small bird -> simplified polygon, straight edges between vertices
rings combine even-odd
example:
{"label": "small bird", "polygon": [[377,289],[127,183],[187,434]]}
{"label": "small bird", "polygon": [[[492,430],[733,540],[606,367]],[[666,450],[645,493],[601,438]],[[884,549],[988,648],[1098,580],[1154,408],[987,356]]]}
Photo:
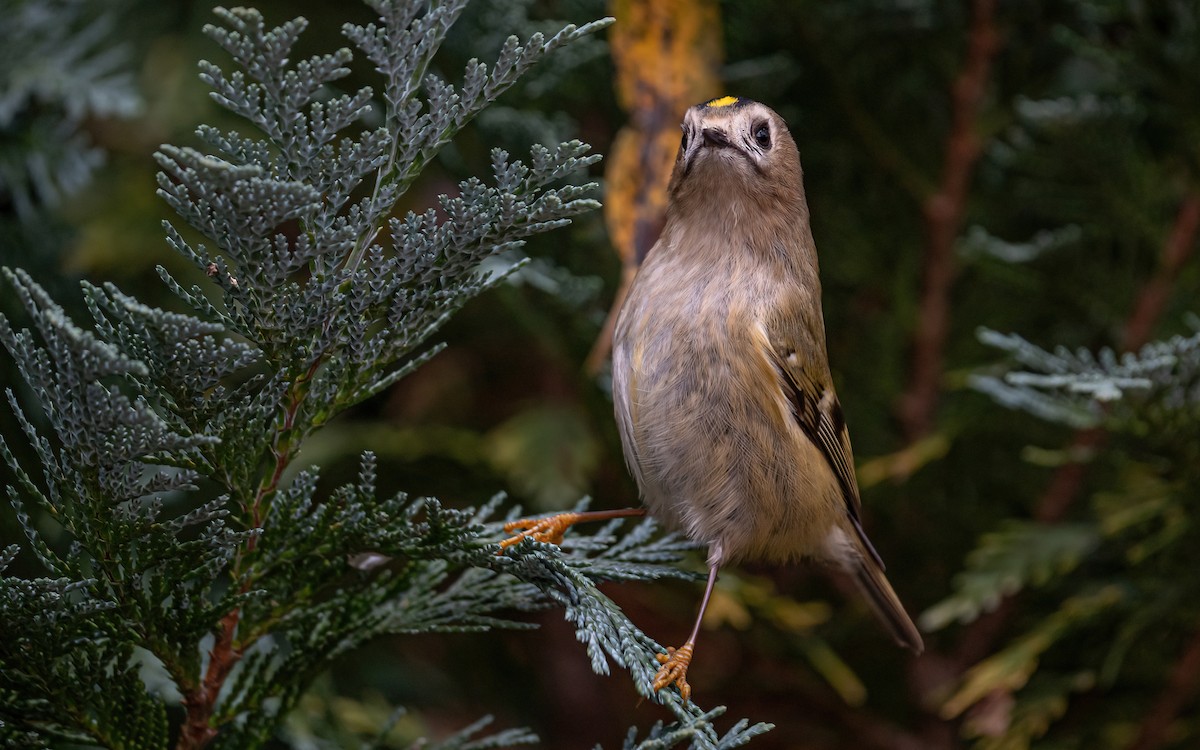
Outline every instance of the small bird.
{"label": "small bird", "polygon": [[[864,532],[850,441],[828,364],[817,256],[810,228],[798,150],[782,118],[765,104],[727,95],[690,108],[684,116],[682,141],[670,181],[665,227],[634,279],[615,326],[612,369],[615,412],[626,459],[650,515],[707,548],[708,580],[694,628],[685,644],[660,655],[654,690],[675,684],[686,700],[691,690],[686,678],[703,614],[721,566],[743,561],[783,563],[810,558],[838,565],[856,582],[879,619],[899,644],[921,653],[923,640],[883,573],[884,565]],[[567,525],[580,521],[641,513],[631,509],[513,522],[512,529],[527,529],[504,545],[528,535],[559,542]]]}
{"label": "small bird", "polygon": [[920,654],[923,640],[884,575],[882,561],[865,534],[849,436],[828,365],[817,256],[811,231],[798,150],[783,119],[766,105],[727,95],[690,108],[684,118],[682,139],[671,179],[665,227],[636,276],[615,326],[613,361],[614,407],[627,462],[651,516],[708,548],[709,579],[694,630],[685,645],[661,655],[656,690],[673,683],[688,694],[686,675],[703,613],[720,567],[743,560],[782,563],[809,557],[832,563],[849,573],[896,642]]}

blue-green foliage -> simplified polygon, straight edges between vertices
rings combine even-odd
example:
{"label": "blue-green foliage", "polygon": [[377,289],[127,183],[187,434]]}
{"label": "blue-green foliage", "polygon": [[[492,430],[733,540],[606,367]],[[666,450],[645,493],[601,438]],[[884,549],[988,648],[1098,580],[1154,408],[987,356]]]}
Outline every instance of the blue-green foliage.
{"label": "blue-green foliage", "polygon": [[[0,745],[40,747],[66,742],[112,747],[162,747],[175,735],[181,747],[262,747],[306,689],[334,660],[379,635],[525,627],[520,612],[562,605],[600,674],[614,664],[629,671],[640,694],[665,703],[679,719],[633,747],[735,747],[768,728],[738,723],[721,738],[707,713],[668,690],[656,695],[649,688],[659,646],[635,628],[595,584],[686,575],[674,566],[687,545],[645,522],[622,534],[614,524],[558,547],[527,541],[499,555],[498,501],[459,511],[430,498],[377,494],[375,457],[365,453],[356,480],[323,489],[316,466],[296,472],[292,464],[307,437],[340,412],[388,387],[440,349],[426,342],[460,305],[505,277],[480,265],[596,206],[592,185],[568,180],[597,160],[580,141],[533,147],[525,162],[495,150],[489,180],[468,179],[436,209],[394,217],[397,201],[451,137],[546,55],[605,26],[603,21],[505,42],[494,65],[471,60],[458,87],[425,72],[465,2],[369,1],[378,21],[342,29],[384,80],[379,97],[369,88],[338,95],[334,83],[348,74],[349,48],[293,62],[293,45],[306,24],[299,18],[270,30],[254,9],[216,10],[223,25],[205,28],[235,63],[232,70],[204,61],[200,70],[217,103],[249,122],[249,135],[202,125],[196,133],[207,148],[162,146],[158,192],[189,228],[167,222],[166,240],[209,280],[194,284],[158,269],[187,312],[153,309],[109,284],[83,286],[92,327],[79,327],[23,270],[3,270],[32,327],[23,330],[0,315],[0,338],[46,415],[30,419],[10,388],[7,403],[38,460],[24,463],[1,437],[0,451],[17,479],[7,490],[30,550],[51,577],[31,580],[3,573],[20,551],[7,547],[0,562]],[[515,729],[482,738],[475,724],[437,747],[483,748],[527,742],[529,734]],[[150,693],[138,671],[151,655],[174,688]],[[183,699],[182,726],[174,726],[161,693]],[[354,130],[375,106],[383,109],[380,127]]]}
{"label": "blue-green foliage", "polygon": [[1000,377],[979,374],[972,379],[972,385],[1004,405],[1025,410],[1049,420],[1081,428],[1106,424],[1117,427],[1134,419],[1136,415],[1157,403],[1160,416],[1166,416],[1165,411],[1179,411],[1193,415],[1199,407],[1196,391],[1200,365],[1200,333],[1187,337],[1180,336],[1146,345],[1140,352],[1119,355],[1109,348],[1094,354],[1085,348],[1073,352],[1061,346],[1051,353],[1016,335],[1004,335],[985,329],[979,335],[982,341],[1007,353],[1017,362],[1030,369],[1009,372]]}

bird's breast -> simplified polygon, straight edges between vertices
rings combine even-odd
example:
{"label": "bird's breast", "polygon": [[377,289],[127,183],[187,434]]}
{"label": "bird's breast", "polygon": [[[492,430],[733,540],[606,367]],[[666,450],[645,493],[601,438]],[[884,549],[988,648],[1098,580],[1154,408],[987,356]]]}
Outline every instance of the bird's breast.
{"label": "bird's breast", "polygon": [[806,554],[808,528],[823,525],[812,520],[817,506],[802,500],[833,495],[832,475],[790,417],[790,409],[771,361],[764,321],[786,280],[737,261],[733,253],[704,264],[665,254],[650,260],[639,274],[621,315],[614,342],[614,399],[627,457],[651,513],[705,543],[720,542],[728,558],[790,558]]}

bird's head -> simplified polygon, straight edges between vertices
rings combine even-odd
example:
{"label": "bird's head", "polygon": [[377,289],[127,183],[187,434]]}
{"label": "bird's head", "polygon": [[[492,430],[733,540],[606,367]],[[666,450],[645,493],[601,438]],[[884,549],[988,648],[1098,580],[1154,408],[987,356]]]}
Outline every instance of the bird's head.
{"label": "bird's head", "polygon": [[682,125],[683,134],[670,185],[670,193],[674,201],[701,201],[733,191],[747,196],[786,202],[802,197],[801,169],[798,151],[783,119],[769,107],[751,100],[732,96],[723,96],[692,107],[686,112]]}

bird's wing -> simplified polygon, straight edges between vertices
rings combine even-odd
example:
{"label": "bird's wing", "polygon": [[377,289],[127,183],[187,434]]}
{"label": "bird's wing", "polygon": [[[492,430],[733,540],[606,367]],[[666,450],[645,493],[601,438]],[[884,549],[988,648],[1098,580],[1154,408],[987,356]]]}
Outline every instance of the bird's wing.
{"label": "bird's wing", "polygon": [[883,568],[883,562],[866,535],[861,524],[861,502],[854,470],[852,449],[842,410],[825,368],[813,368],[794,344],[772,335],[770,357],[780,376],[780,384],[791,407],[793,417],[803,433],[817,446],[829,465],[841,488],[847,514],[861,541],[875,561]]}
{"label": "bird's wing", "polygon": [[636,345],[629,345],[624,336],[619,336],[614,339],[612,358],[612,390],[617,424],[622,438],[622,444],[627,466],[634,478],[640,490],[644,491],[643,470],[636,450],[637,440],[634,427],[636,421],[637,397],[637,375],[633,360],[635,353],[630,351],[631,346],[636,350],[641,351]]}

